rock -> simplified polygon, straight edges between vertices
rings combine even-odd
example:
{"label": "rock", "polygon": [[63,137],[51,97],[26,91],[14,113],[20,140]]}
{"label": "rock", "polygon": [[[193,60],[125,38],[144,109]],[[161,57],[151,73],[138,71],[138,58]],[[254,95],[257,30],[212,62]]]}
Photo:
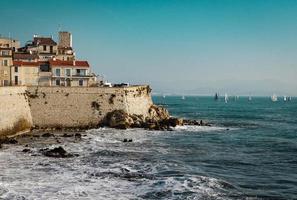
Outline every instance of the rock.
{"label": "rock", "polygon": [[48,157],[63,158],[72,157],[75,155],[67,153],[66,149],[65,151],[63,147],[60,146],[55,148],[48,150],[50,149],[42,149],[41,151],[43,154],[44,155]]}
{"label": "rock", "polygon": [[16,139],[12,138],[5,137],[1,137],[0,140],[0,144],[17,144],[18,142]]}
{"label": "rock", "polygon": [[73,137],[73,134],[69,134],[65,133],[61,136],[64,137]]}
{"label": "rock", "polygon": [[170,118],[170,116],[168,110],[162,107],[154,105],[153,105],[149,108],[147,120],[160,121]]}
{"label": "rock", "polygon": [[103,124],[109,127],[113,128],[122,129],[126,129],[131,127],[131,126],[134,122],[132,118],[127,113],[122,110],[114,110],[106,115],[103,121]]}
{"label": "rock", "polygon": [[77,133],[73,136],[75,136],[75,138],[81,138],[83,136],[79,133]]}
{"label": "rock", "polygon": [[130,139],[125,138],[123,141],[124,142],[134,142],[132,141],[134,140]]}
{"label": "rock", "polygon": [[31,150],[27,148],[26,148],[21,151],[25,153],[31,152]]}
{"label": "rock", "polygon": [[47,132],[43,134],[42,133],[42,137],[51,137],[55,136],[51,133]]}
{"label": "rock", "polygon": [[174,127],[179,126],[183,126],[183,119],[179,118],[170,117],[170,118],[163,121],[163,123],[164,123],[168,126]]}

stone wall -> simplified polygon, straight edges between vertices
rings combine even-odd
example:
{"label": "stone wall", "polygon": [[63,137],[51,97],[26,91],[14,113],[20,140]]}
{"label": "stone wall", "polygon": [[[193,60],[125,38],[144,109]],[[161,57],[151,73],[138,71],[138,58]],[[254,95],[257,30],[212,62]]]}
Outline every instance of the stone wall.
{"label": "stone wall", "polygon": [[17,133],[21,131],[29,130],[33,125],[32,120],[30,109],[28,102],[28,99],[25,93],[27,87],[0,87],[0,136],[7,135],[11,135]]}
{"label": "stone wall", "polygon": [[29,87],[27,88],[32,117],[34,126],[41,128],[52,127],[89,127],[96,126],[105,116],[109,112],[120,109],[130,114],[140,114],[146,116],[148,115],[148,111],[152,103],[150,94],[150,90],[148,86],[135,86],[133,87],[119,88],[77,87]]}
{"label": "stone wall", "polygon": [[134,114],[147,116],[149,109],[153,103],[151,99],[150,90],[149,86],[136,86],[121,88],[77,87],[0,87],[0,135],[7,135],[30,129],[31,127],[42,128],[63,128],[76,127],[85,128],[98,125],[108,112],[115,110],[123,110],[129,114]]}

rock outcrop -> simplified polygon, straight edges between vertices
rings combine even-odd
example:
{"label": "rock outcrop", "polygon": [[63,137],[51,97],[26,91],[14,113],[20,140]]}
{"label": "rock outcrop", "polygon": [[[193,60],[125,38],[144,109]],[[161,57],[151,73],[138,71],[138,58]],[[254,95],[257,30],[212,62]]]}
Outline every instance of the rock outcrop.
{"label": "rock outcrop", "polygon": [[101,125],[119,129],[136,128],[143,128],[151,130],[171,130],[171,128],[176,126],[180,126],[184,124],[183,119],[178,118],[170,117],[169,112],[165,108],[154,105],[152,105],[149,109],[148,114],[149,115],[145,117],[142,115],[134,115],[136,114],[130,115],[125,112],[126,111],[120,110],[116,110],[109,113],[106,116],[101,124]]}

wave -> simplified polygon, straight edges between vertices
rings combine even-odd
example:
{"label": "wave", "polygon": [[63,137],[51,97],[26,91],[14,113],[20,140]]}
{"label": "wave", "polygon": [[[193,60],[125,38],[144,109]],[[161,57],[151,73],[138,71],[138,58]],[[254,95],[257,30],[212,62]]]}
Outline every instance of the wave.
{"label": "wave", "polygon": [[183,126],[177,126],[173,128],[174,131],[178,131],[193,132],[210,132],[219,131],[223,131],[238,130],[238,128],[234,128],[214,126],[198,126],[187,125]]}

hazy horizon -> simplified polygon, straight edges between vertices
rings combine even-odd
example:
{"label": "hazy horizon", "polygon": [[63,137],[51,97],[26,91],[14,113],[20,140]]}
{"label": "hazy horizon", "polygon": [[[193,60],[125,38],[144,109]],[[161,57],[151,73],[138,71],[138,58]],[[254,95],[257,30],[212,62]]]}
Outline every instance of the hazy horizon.
{"label": "hazy horizon", "polygon": [[154,93],[195,94],[212,95],[216,92],[238,95],[268,96],[274,93],[281,95],[297,96],[297,24],[297,1],[289,0],[281,1],[273,0],[269,1],[261,0],[243,1],[222,0],[184,1],[171,0],[155,1],[151,0],[143,1],[129,0],[123,1],[117,0],[84,1],[80,0],[73,2],[69,0],[59,1],[28,1],[2,1],[3,9],[0,14],[1,29],[0,34],[18,39],[24,44],[27,40],[32,40],[33,34],[46,35],[53,35],[56,39],[58,30],[70,31],[73,35],[73,44],[78,59],[88,60],[95,72],[102,75],[112,82],[128,82],[134,84],[150,84]]}

